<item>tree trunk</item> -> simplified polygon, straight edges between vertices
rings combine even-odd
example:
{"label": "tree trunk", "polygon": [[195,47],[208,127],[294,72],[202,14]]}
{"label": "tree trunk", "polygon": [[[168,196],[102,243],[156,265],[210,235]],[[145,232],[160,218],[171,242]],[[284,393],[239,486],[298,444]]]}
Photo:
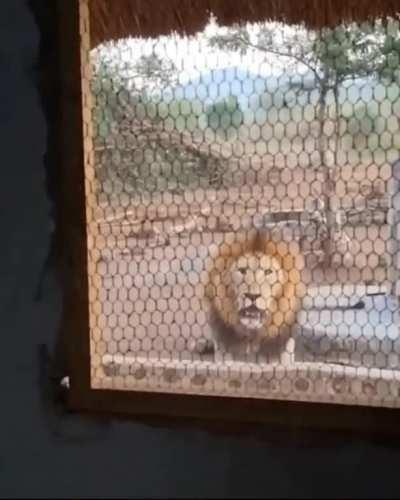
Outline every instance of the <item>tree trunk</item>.
{"label": "tree trunk", "polygon": [[338,152],[340,145],[340,127],[339,104],[339,82],[337,77],[335,80],[333,91],[334,92],[335,112],[335,141],[334,164],[334,168],[337,169],[338,159]]}
{"label": "tree trunk", "polygon": [[327,232],[323,240],[322,245],[324,253],[324,266],[331,266],[332,245],[336,220],[331,207],[331,199],[333,192],[333,182],[331,168],[327,165],[325,152],[327,146],[324,128],[326,117],[326,100],[329,89],[328,80],[328,75],[326,75],[322,81],[319,103],[319,112],[318,116],[320,127],[320,132],[318,144],[321,166],[324,174],[323,197],[324,209],[326,218]]}

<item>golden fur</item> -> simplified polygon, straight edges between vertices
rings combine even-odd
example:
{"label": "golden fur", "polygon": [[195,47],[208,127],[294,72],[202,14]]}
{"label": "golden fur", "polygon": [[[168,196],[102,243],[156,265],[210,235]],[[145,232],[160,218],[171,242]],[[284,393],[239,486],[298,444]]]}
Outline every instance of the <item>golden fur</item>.
{"label": "golden fur", "polygon": [[270,352],[283,349],[291,335],[291,329],[296,320],[297,313],[301,304],[301,297],[304,292],[301,282],[301,272],[304,267],[304,259],[296,242],[274,241],[267,236],[258,233],[255,239],[248,244],[227,246],[223,245],[220,252],[213,262],[206,294],[211,304],[211,319],[216,335],[217,348],[233,352],[257,353],[264,351]]}

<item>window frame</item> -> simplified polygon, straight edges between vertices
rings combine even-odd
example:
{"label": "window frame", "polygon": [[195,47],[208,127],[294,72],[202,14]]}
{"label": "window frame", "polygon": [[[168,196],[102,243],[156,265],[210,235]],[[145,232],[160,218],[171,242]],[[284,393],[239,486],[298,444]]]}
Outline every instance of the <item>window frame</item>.
{"label": "window frame", "polygon": [[350,433],[359,433],[390,437],[400,434],[400,410],[383,408],[322,403],[271,400],[261,399],[225,397],[91,389],[90,378],[89,303],[88,294],[86,212],[84,166],[83,123],[81,80],[81,52],[79,0],[57,0],[59,58],[58,62],[60,87],[59,91],[58,154],[61,170],[59,178],[61,183],[60,216],[58,221],[62,253],[60,261],[62,267],[64,295],[61,335],[65,340],[67,352],[70,387],[68,391],[68,406],[70,410],[95,414],[112,414],[149,421],[156,417],[162,422],[178,418],[181,423],[188,420],[202,426],[213,427],[212,421],[219,422],[219,429],[242,429],[251,424],[268,424],[269,428],[326,430]]}

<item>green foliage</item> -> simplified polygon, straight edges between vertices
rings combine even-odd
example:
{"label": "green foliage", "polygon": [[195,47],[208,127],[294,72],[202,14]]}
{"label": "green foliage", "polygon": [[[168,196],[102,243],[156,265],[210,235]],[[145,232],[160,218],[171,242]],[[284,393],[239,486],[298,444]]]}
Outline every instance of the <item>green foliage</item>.
{"label": "green foliage", "polygon": [[356,78],[374,76],[378,78],[383,78],[387,81],[393,81],[398,73],[399,67],[400,45],[400,37],[399,30],[395,28],[396,23],[389,20],[387,25],[377,21],[373,24],[367,23],[361,25],[353,24],[339,26],[333,29],[326,29],[321,31],[320,36],[316,39],[313,49],[326,72],[334,79],[339,82],[343,81],[349,78]]}
{"label": "green foliage", "polygon": [[397,82],[400,86],[400,35],[399,22],[392,22],[387,25],[387,32],[382,49],[383,59],[380,69],[380,75],[386,80],[390,82]]}
{"label": "green foliage", "polygon": [[205,112],[207,119],[207,125],[211,128],[224,140],[230,140],[236,136],[234,129],[239,127],[243,120],[243,114],[236,96],[229,96],[207,107]]}
{"label": "green foliage", "polygon": [[323,30],[315,42],[313,49],[324,71],[335,81],[340,82],[349,77],[357,77],[368,76],[372,74],[376,68],[377,58],[379,54],[379,47],[376,39],[355,26],[340,26],[334,29]]}

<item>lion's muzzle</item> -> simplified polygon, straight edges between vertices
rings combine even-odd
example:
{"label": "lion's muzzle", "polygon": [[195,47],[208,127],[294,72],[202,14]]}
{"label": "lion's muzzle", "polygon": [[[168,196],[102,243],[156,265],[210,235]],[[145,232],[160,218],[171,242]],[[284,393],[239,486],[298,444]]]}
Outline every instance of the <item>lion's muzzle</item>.
{"label": "lion's muzzle", "polygon": [[265,310],[261,310],[254,304],[240,309],[238,314],[240,323],[244,330],[243,331],[244,334],[250,335],[262,329],[267,315]]}

